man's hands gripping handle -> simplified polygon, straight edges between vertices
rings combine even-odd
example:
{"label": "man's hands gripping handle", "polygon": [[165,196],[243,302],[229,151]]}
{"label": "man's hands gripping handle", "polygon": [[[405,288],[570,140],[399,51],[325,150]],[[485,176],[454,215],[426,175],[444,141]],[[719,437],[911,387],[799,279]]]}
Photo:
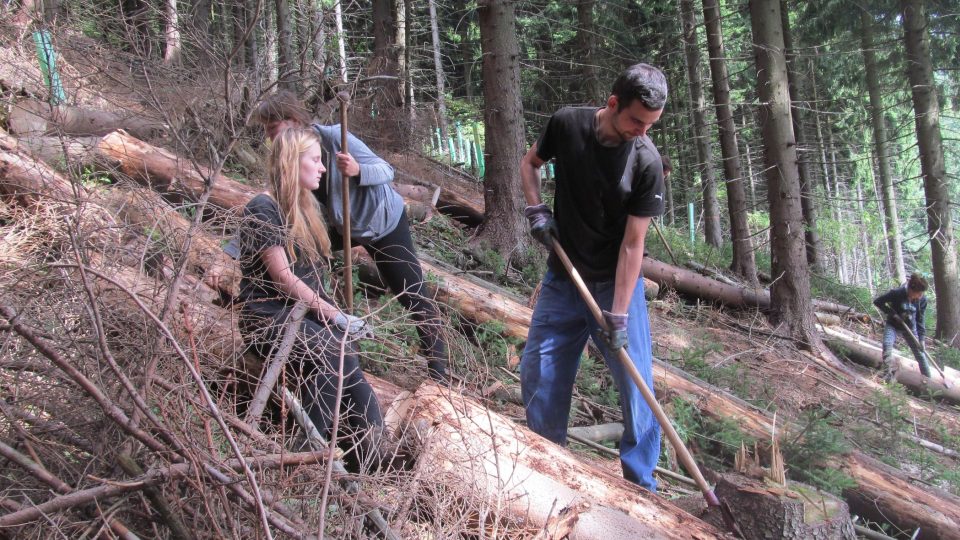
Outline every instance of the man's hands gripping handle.
{"label": "man's hands gripping handle", "polygon": [[628,338],[628,314],[618,314],[609,312],[605,310],[602,313],[604,322],[606,328],[601,328],[601,334],[604,341],[608,348],[614,353],[627,346]]}
{"label": "man's hands gripping handle", "polygon": [[[553,250],[558,229],[551,210],[543,203],[525,207],[524,214],[529,223],[531,235],[547,248]],[[617,314],[606,311],[602,311],[604,327],[601,331],[602,338],[609,349],[614,353],[625,347],[628,341],[628,314]]]}
{"label": "man's hands gripping handle", "polygon": [[531,235],[548,249],[553,249],[554,238],[557,234],[557,224],[550,209],[543,203],[532,206],[527,206],[523,212],[529,223]]}

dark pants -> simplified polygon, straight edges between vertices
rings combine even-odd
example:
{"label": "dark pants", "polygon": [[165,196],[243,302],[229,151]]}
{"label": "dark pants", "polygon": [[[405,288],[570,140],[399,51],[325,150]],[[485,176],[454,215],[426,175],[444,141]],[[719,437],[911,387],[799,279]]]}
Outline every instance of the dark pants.
{"label": "dark pants", "polygon": [[[897,323],[888,320],[885,325],[883,334],[882,347],[882,359],[883,367],[887,373],[891,373],[895,375],[899,368],[893,356],[894,346],[897,335],[904,332]],[[924,353],[914,345],[912,340],[905,338],[907,344],[918,363],[919,369],[924,376],[930,377],[931,373]]]}
{"label": "dark pants", "polygon": [[[336,396],[340,376],[342,356],[343,388],[340,410],[341,423],[340,434],[353,435],[366,438],[371,428],[379,428],[383,423],[380,407],[372,388],[362,373],[358,360],[356,343],[342,344],[344,333],[336,326],[329,326],[308,314],[300,324],[300,328],[287,362],[286,377],[294,377],[300,389],[300,398],[310,418],[322,436],[330,438],[337,403]],[[245,341],[264,359],[272,358],[282,338],[291,309],[273,309],[277,303],[248,303],[242,307],[239,324]],[[341,357],[342,346],[345,352]]]}
{"label": "dark pants", "polygon": [[[399,302],[413,314],[423,353],[431,360],[447,362],[447,347],[442,335],[442,324],[437,306],[425,295],[422,269],[415,252],[405,209],[396,227],[384,237],[376,241],[354,240],[366,249],[373,259],[381,277],[389,289],[396,294]],[[334,249],[342,249],[342,236],[331,228],[330,234],[331,242]]]}

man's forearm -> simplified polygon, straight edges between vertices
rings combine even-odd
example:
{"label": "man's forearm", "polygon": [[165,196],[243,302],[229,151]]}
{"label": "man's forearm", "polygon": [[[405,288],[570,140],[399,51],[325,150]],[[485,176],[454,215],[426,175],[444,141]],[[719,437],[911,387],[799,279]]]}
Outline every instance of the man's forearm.
{"label": "man's forearm", "polygon": [[627,313],[635,289],[641,273],[644,244],[642,240],[638,245],[622,245],[618,260],[615,279],[615,287],[613,303],[610,312],[615,313]]}

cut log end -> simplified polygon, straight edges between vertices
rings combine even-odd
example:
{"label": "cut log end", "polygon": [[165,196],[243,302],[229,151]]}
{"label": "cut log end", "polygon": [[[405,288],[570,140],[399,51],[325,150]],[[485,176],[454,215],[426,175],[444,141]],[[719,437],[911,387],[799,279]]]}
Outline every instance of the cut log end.
{"label": "cut log end", "polygon": [[[856,536],[846,503],[835,497],[803,484],[793,483],[786,487],[770,482],[761,482],[740,475],[723,474],[717,483],[716,492],[719,499],[729,507],[739,529],[747,540],[773,538],[796,539],[852,539]],[[707,507],[706,503],[698,496],[689,496],[679,506],[722,529],[722,517],[717,509]]]}

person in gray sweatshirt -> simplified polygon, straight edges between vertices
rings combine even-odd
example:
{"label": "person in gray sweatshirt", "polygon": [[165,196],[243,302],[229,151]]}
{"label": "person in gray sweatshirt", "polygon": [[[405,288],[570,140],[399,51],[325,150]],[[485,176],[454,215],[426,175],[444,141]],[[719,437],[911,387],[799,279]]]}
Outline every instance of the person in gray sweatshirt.
{"label": "person in gray sweatshirt", "polygon": [[334,249],[343,249],[342,175],[346,173],[351,180],[349,190],[351,243],[363,246],[372,257],[382,278],[404,307],[413,314],[422,349],[428,360],[428,375],[439,382],[447,381],[447,345],[442,336],[442,325],[437,306],[424,294],[423,272],[415,251],[403,199],[392,187],[394,168],[352,134],[348,134],[349,153],[341,152],[340,125],[324,126],[314,123],[302,102],[291,91],[278,91],[264,99],[253,112],[253,121],[263,126],[267,137],[274,139],[284,129],[309,126],[320,136],[327,172],[320,186],[313,193],[324,208],[324,216],[330,226],[329,234]]}

